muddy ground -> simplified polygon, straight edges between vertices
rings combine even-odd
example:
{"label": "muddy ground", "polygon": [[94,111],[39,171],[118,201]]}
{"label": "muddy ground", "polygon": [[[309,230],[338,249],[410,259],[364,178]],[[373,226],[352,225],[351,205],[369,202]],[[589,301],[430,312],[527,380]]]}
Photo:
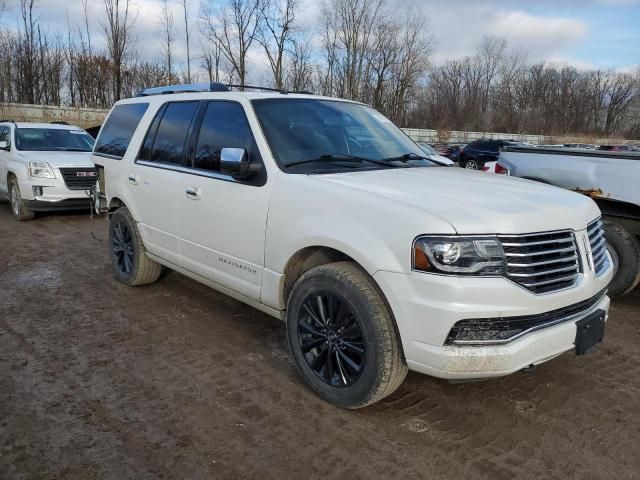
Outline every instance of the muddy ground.
{"label": "muddy ground", "polygon": [[520,373],[499,380],[457,385],[413,373],[394,395],[363,411],[344,411],[325,403],[305,388],[288,357],[284,324],[174,272],[152,286],[131,289],[113,281],[106,253],[106,221],[96,220],[97,241],[89,234],[89,218],[84,215],[49,215],[25,224],[12,220],[7,203],[0,205],[0,479],[91,479],[320,478],[345,480],[381,478],[594,479],[640,478],[640,291],[614,304],[604,344],[583,358],[568,353],[538,368],[534,373]]}

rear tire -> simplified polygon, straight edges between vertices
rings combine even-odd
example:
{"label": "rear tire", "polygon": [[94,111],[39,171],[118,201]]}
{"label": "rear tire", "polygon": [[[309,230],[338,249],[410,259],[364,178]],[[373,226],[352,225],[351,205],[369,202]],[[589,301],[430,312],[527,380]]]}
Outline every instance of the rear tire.
{"label": "rear tire", "polygon": [[619,224],[605,220],[604,222],[605,238],[614,262],[614,267],[617,267],[612,280],[609,286],[609,294],[612,298],[621,296],[626,294],[633,290],[640,282],[640,244],[635,236],[631,234]]}
{"label": "rear tire", "polygon": [[478,170],[480,169],[477,161],[473,159],[469,159],[464,162],[464,168],[467,169],[474,170]]}
{"label": "rear tire", "polygon": [[372,404],[394,392],[402,383],[408,371],[402,352],[400,341],[391,312],[368,274],[351,262],[338,262],[316,267],[304,273],[294,286],[288,302],[287,313],[287,334],[291,352],[297,367],[308,386],[322,398],[343,408],[356,409]]}
{"label": "rear tire", "polygon": [[32,220],[35,216],[35,212],[29,208],[25,201],[22,199],[19,187],[16,178],[12,176],[9,180],[8,184],[9,190],[9,200],[13,216],[19,221],[25,221]]}
{"label": "rear tire", "polygon": [[135,221],[127,208],[120,208],[111,215],[109,230],[109,250],[114,276],[117,280],[129,286],[138,286],[153,283],[158,279],[162,271],[162,266],[148,257]]}

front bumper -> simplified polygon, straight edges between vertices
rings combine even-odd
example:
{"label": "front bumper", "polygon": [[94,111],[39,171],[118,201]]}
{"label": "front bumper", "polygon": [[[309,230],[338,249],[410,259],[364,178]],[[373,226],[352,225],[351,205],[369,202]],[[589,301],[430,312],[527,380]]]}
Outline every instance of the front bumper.
{"label": "front bumper", "polygon": [[89,198],[85,196],[84,198],[70,198],[52,201],[53,200],[41,200],[43,199],[29,200],[24,201],[31,210],[43,212],[52,211],[75,210],[90,210],[91,206]]}
{"label": "front bumper", "polygon": [[410,369],[436,377],[448,379],[477,379],[503,376],[545,361],[574,348],[576,333],[576,321],[599,309],[609,312],[609,298],[605,296],[580,314],[562,322],[529,332],[507,343],[495,345],[468,346],[447,344],[447,339],[456,322],[467,319],[485,319],[537,315],[556,310],[593,298],[607,286],[613,275],[611,267],[597,278],[590,272],[581,273],[575,287],[549,294],[537,295],[504,278],[486,278],[458,277],[418,273],[404,274],[378,271],[374,277],[389,302],[398,326],[407,363]]}
{"label": "front bumper", "polygon": [[89,190],[79,189],[69,189],[56,168],[57,178],[53,179],[26,177],[19,179],[19,186],[21,195],[23,199],[32,210],[37,211],[49,211],[66,210],[89,209],[90,203]]}

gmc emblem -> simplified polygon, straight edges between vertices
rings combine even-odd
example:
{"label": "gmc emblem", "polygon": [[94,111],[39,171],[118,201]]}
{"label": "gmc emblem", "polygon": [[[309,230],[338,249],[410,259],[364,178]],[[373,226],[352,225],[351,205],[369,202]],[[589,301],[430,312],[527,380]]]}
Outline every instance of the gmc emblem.
{"label": "gmc emblem", "polygon": [[76,172],[76,176],[79,177],[93,177],[97,176],[97,173],[93,171],[79,171],[81,172]]}

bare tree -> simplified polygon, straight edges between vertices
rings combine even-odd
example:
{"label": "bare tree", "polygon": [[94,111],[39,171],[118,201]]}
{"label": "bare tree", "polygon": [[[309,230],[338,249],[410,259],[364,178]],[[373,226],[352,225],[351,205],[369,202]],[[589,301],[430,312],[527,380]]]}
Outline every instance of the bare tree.
{"label": "bare tree", "polygon": [[210,6],[205,11],[204,17],[205,27],[205,33],[210,40],[218,44],[222,54],[229,64],[232,70],[231,74],[236,75],[240,85],[245,85],[247,76],[247,55],[253,43],[256,39],[262,17],[263,0],[228,0],[227,4],[219,11],[217,15],[213,15]]}
{"label": "bare tree", "polygon": [[262,46],[269,62],[272,71],[274,84],[275,88],[279,89],[283,88],[285,77],[284,66],[285,68],[285,54],[291,45],[296,14],[299,7],[298,0],[273,0],[266,5],[262,12],[261,32],[256,39]]}
{"label": "bare tree", "polygon": [[115,101],[119,100],[122,96],[123,80],[123,68],[129,52],[133,25],[135,21],[135,17],[131,17],[130,6],[130,0],[103,0],[106,14],[106,23],[102,24],[106,40],[108,51],[111,59],[113,71],[112,83],[113,97]]}
{"label": "bare tree", "polygon": [[191,64],[190,41],[191,31],[190,27],[189,18],[189,0],[181,0],[181,2],[183,9],[184,26],[185,30],[186,49],[187,77],[187,83],[191,83]]}
{"label": "bare tree", "polygon": [[168,0],[163,0],[163,4],[160,16],[160,19],[162,27],[162,42],[166,60],[168,78],[170,81],[173,70],[173,56],[172,52],[174,37],[174,33],[173,29],[174,25],[174,21],[173,14],[169,8],[168,4]]}

